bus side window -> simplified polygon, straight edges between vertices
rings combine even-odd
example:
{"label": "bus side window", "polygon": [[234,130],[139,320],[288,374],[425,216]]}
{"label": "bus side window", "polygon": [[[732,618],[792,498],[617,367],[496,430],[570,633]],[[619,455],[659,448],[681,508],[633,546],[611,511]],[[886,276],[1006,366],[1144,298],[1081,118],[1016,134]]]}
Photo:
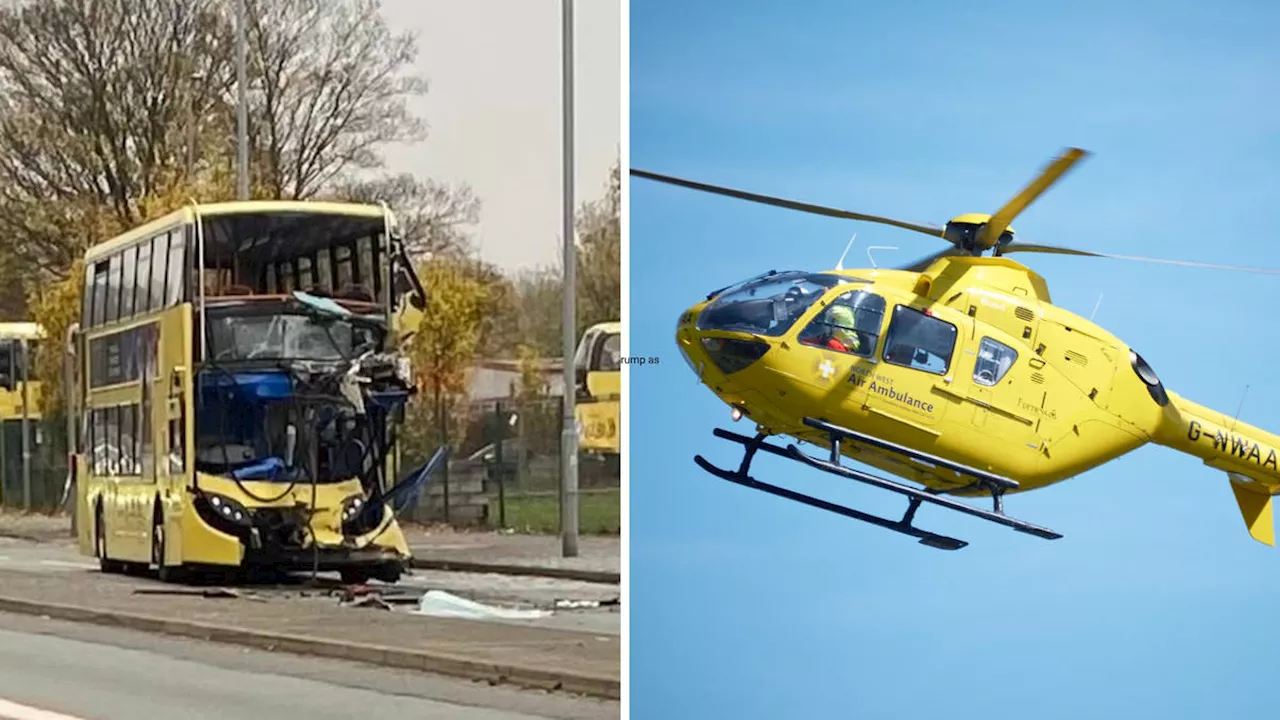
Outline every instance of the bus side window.
{"label": "bus side window", "polygon": [[329,249],[322,249],[317,252],[317,256],[315,265],[316,285],[332,294],[336,291],[333,279],[333,268],[331,256]]}
{"label": "bus side window", "polygon": [[366,286],[376,293],[374,278],[376,275],[373,257],[373,238],[368,235],[357,240],[357,253],[355,258],[356,270],[356,277],[355,282]]}
{"label": "bus side window", "polygon": [[168,454],[169,458],[169,474],[180,474],[185,472],[185,441],[184,436],[185,414],[181,413],[175,418],[170,419],[168,428],[169,442]]}
{"label": "bus side window", "polygon": [[166,299],[165,307],[170,307],[178,305],[184,301],[186,293],[183,283],[185,277],[186,253],[185,233],[181,228],[168,234],[169,242],[169,250],[165,299]]}
{"label": "bus side window", "polygon": [[133,316],[135,308],[134,301],[136,295],[135,286],[136,275],[138,268],[137,249],[135,245],[123,250],[122,256],[123,258],[122,265],[120,311],[120,319],[124,320]]}
{"label": "bus side window", "polygon": [[108,292],[108,283],[109,263],[105,260],[95,264],[94,269],[92,321],[91,326],[96,327],[106,322],[106,312]]}
{"label": "bus side window", "polygon": [[334,291],[339,293],[347,286],[355,282],[353,274],[351,247],[344,245],[338,245],[335,251],[335,263],[337,267],[337,281]]}
{"label": "bus side window", "polygon": [[152,455],[153,448],[152,427],[152,414],[154,410],[151,382],[144,380],[143,399],[141,406],[140,433],[138,445],[140,462],[139,471],[147,482],[155,482],[156,463]]}
{"label": "bus side window", "polygon": [[105,409],[107,463],[106,474],[116,476],[120,474],[122,452],[120,438],[121,425],[120,420],[120,406],[114,406]]}
{"label": "bus side window", "polygon": [[95,266],[90,265],[85,268],[85,278],[82,302],[83,308],[81,320],[81,325],[82,329],[87,329],[93,327],[93,316],[92,311],[93,307]]}
{"label": "bus side window", "polygon": [[384,246],[386,242],[385,234],[380,233],[375,235],[370,244],[371,279],[375,302],[381,305],[385,305],[387,301],[385,293],[386,280],[384,276],[386,271],[380,263],[386,256],[386,250]]}
{"label": "bus side window", "polygon": [[136,406],[132,405],[126,405],[118,407],[118,423],[119,475],[135,475],[135,443],[136,439],[135,422],[136,416],[134,411]]}
{"label": "bus side window", "polygon": [[7,390],[12,390],[16,384],[14,349],[15,341],[0,341],[0,388]]}
{"label": "bus side window", "polygon": [[107,292],[104,321],[111,324],[120,318],[120,301],[122,282],[122,256],[118,253],[109,258],[107,282]]}
{"label": "bus side window", "polygon": [[283,293],[291,293],[296,287],[293,262],[285,261],[278,266],[280,279],[280,291]]}
{"label": "bus side window", "polygon": [[152,247],[150,241],[145,241],[139,245],[137,250],[138,256],[135,287],[135,295],[134,306],[137,313],[141,314],[148,311],[151,280],[151,263]]}
{"label": "bus side window", "polygon": [[101,409],[95,409],[91,411],[92,417],[91,444],[91,459],[94,475],[105,476],[107,471],[106,460],[107,454],[106,447],[107,441],[105,412]]}
{"label": "bus side window", "polygon": [[312,259],[306,256],[298,257],[297,264],[298,285],[300,290],[307,291],[314,287],[316,284]]}
{"label": "bus side window", "polygon": [[162,233],[152,238],[151,243],[151,251],[152,261],[150,277],[150,297],[149,306],[151,310],[159,310],[164,307],[165,297],[165,279],[167,275],[167,262],[169,246],[167,234]]}

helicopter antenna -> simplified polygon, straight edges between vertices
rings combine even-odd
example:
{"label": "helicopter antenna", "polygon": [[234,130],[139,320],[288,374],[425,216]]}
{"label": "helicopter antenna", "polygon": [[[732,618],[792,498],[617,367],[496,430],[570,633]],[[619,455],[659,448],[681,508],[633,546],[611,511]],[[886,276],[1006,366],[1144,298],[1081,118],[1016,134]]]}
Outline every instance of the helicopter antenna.
{"label": "helicopter antenna", "polygon": [[1246,385],[1245,389],[1238,407],[1232,426],[1231,430],[1234,431],[1237,424],[1238,424],[1240,413],[1241,411],[1250,386]]}
{"label": "helicopter antenna", "polygon": [[1100,306],[1103,296],[1101,292],[1090,317],[1090,321],[1092,322]]}
{"label": "helicopter antenna", "polygon": [[868,258],[873,268],[879,269],[872,256],[872,251],[881,249],[888,250],[896,250],[900,248],[893,246],[869,246],[867,249]]}
{"label": "helicopter antenna", "polygon": [[857,233],[854,233],[837,263],[835,269],[839,271],[843,270],[843,263],[856,238]]}

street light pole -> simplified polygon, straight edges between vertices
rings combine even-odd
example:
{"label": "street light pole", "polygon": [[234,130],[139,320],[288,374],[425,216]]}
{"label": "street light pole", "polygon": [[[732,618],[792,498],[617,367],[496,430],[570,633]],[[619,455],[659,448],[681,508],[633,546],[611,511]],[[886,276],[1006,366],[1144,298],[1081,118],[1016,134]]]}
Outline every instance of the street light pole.
{"label": "street light pole", "polygon": [[247,129],[246,82],[246,0],[237,0],[236,13],[237,57],[237,151],[238,159],[237,174],[238,200],[249,200]]}
{"label": "street light pole", "polygon": [[563,311],[562,315],[563,353],[563,417],[561,442],[562,472],[560,497],[562,550],[563,557],[578,556],[578,435],[575,408],[576,377],[574,360],[576,327],[575,312],[576,290],[576,254],[574,224],[574,114],[573,91],[574,71],[573,48],[573,0],[562,0],[562,40],[563,156],[562,160],[563,194]]}
{"label": "street light pole", "polygon": [[[31,453],[30,433],[31,427],[29,412],[30,396],[29,392],[31,359],[29,342],[25,338],[18,341],[17,345],[21,352],[22,412],[21,420],[22,438],[21,446],[22,462],[23,509],[29,512],[32,508]],[[10,377],[17,377],[12,372]]]}

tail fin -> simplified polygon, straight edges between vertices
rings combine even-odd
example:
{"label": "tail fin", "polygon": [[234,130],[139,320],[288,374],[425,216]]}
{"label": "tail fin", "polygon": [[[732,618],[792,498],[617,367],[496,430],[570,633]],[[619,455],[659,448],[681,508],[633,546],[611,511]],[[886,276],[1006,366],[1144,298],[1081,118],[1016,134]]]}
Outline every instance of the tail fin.
{"label": "tail fin", "polygon": [[1271,498],[1280,494],[1280,437],[1188,400],[1170,392],[1168,403],[1151,438],[1157,443],[1203,459],[1207,466],[1226,472],[1250,535],[1256,540],[1270,546],[1276,545]]}
{"label": "tail fin", "polygon": [[1272,497],[1280,493],[1280,487],[1266,485],[1240,473],[1228,472],[1231,486],[1249,533],[1255,540],[1274,547],[1275,543],[1274,519],[1272,504]]}

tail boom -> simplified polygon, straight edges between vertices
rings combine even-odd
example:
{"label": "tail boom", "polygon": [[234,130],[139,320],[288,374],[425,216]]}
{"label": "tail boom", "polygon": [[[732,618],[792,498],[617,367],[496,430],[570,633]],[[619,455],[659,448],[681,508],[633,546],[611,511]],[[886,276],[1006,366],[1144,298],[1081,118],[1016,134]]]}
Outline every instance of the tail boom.
{"label": "tail boom", "polygon": [[1275,537],[1272,498],[1280,493],[1280,437],[1170,393],[1170,400],[1160,424],[1152,439],[1157,443],[1200,458],[1209,466],[1226,473],[1249,533],[1256,540],[1270,546],[1275,546]]}

